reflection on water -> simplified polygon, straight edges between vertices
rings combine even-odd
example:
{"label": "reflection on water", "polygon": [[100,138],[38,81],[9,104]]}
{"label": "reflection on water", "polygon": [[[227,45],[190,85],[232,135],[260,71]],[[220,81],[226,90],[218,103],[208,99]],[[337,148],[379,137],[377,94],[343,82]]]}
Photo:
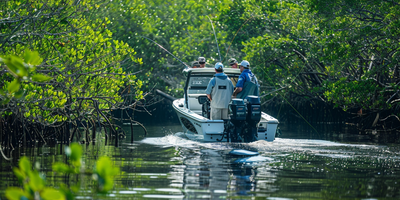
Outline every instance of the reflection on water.
{"label": "reflection on water", "polygon": [[[81,191],[77,199],[396,199],[400,197],[400,150],[398,145],[382,145],[367,143],[350,143],[330,141],[326,139],[306,139],[298,136],[302,133],[293,132],[293,137],[285,132],[284,138],[278,138],[273,142],[258,141],[248,144],[200,143],[188,140],[181,131],[180,124],[164,126],[147,126],[148,136],[145,138],[140,127],[135,128],[134,143],[130,143],[131,139],[129,134],[119,147],[105,146],[102,140],[94,145],[83,145],[85,154],[83,161],[87,168],[91,168],[97,158],[103,155],[110,156],[116,165],[120,167],[121,173],[116,177],[115,188],[111,193],[101,196],[92,194],[93,187],[91,177],[58,175],[51,172],[51,163],[55,161],[66,161],[62,145],[39,147],[41,148],[17,149],[11,152],[13,159],[12,163],[0,158],[0,199],[5,199],[4,194],[5,187],[20,185],[10,169],[15,166],[19,157],[25,155],[41,166],[41,170],[46,176],[47,185],[56,187],[62,182],[71,185],[81,181]],[[255,151],[260,155],[249,157],[229,154],[234,149],[241,149]],[[131,127],[127,127],[128,133]]]}

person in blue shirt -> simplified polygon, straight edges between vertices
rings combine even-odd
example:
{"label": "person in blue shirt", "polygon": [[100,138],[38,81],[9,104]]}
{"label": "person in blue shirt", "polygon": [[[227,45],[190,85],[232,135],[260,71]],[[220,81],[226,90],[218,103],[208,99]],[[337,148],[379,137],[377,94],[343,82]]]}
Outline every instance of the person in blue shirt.
{"label": "person in blue shirt", "polygon": [[235,92],[234,90],[233,97],[236,98],[241,98],[243,99],[247,97],[245,96],[252,95],[259,96],[259,86],[258,81],[254,74],[251,71],[249,62],[245,60],[244,60],[240,63],[239,68],[241,72],[241,73],[237,82]]}
{"label": "person in blue shirt", "polygon": [[214,76],[209,82],[206,91],[207,96],[211,102],[210,104],[211,112],[210,116],[211,120],[225,119],[229,119],[228,112],[228,106],[230,101],[234,90],[234,86],[229,78],[223,71],[223,63],[219,62],[215,64],[215,70],[216,74]]}

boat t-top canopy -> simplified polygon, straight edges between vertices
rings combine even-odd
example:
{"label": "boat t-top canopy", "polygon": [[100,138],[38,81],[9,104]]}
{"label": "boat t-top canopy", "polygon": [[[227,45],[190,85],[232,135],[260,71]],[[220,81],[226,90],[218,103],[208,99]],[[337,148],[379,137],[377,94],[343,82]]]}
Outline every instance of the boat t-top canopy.
{"label": "boat t-top canopy", "polygon": [[[204,74],[205,75],[215,74],[215,68],[185,68],[183,71],[186,77],[189,74],[193,74],[200,75]],[[241,72],[240,71],[238,68],[224,68],[224,73],[228,75],[240,75]]]}

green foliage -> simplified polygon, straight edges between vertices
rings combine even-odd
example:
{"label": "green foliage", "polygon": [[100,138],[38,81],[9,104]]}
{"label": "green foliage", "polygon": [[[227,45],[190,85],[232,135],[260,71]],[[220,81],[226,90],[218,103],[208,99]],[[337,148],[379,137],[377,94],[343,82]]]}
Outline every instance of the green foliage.
{"label": "green foliage", "polygon": [[[24,116],[31,122],[49,125],[66,121],[79,119],[83,116],[97,118],[93,101],[80,102],[79,98],[92,98],[99,102],[99,107],[104,111],[117,107],[123,100],[119,91],[128,86],[132,86],[132,93],[136,93],[135,99],[142,99],[143,93],[140,89],[143,85],[133,73],[133,71],[124,71],[122,65],[127,62],[131,63],[142,64],[142,60],[134,57],[136,53],[127,43],[112,39],[112,32],[106,27],[112,22],[100,10],[103,5],[107,5],[109,1],[96,1],[84,0],[76,2],[70,1],[54,0],[50,1],[31,2],[23,1],[6,1],[7,10],[0,11],[0,19],[7,19],[2,21],[0,32],[2,36],[0,40],[0,47],[2,55],[11,55],[3,58],[4,66],[14,78],[7,74],[0,74],[1,86],[6,92],[2,92],[1,97],[5,105],[0,112],[12,111],[17,113],[14,107],[7,105],[18,104]],[[35,49],[35,52],[24,52],[25,48]],[[25,99],[16,99],[12,97],[23,97]],[[27,82],[21,85],[22,81]]]}
{"label": "green foliage", "polygon": [[388,2],[372,0],[364,1],[352,1],[344,0],[342,1],[309,1],[310,8],[321,20],[318,27],[323,31],[312,33],[325,46],[321,47],[320,55],[328,69],[329,74],[332,78],[327,84],[325,94],[328,99],[336,105],[345,109],[353,107],[358,108],[362,107],[371,110],[384,110],[389,109],[394,105],[387,101],[398,89],[397,85],[399,77],[398,70],[399,56],[394,56],[398,51],[399,47],[398,38],[400,31],[398,24],[398,20],[393,20],[396,15],[397,19],[400,15],[399,9],[400,5]]}
{"label": "green foliage", "polygon": [[[64,163],[59,162],[53,163],[53,171],[61,173],[72,174],[77,174],[84,173],[89,176],[92,176],[94,180],[98,182],[96,190],[101,193],[105,193],[109,191],[113,188],[113,177],[119,173],[119,168],[114,166],[111,161],[106,155],[98,159],[92,173],[90,170],[84,170],[82,167],[82,147],[76,143],[72,143],[69,148],[68,146],[65,151],[67,156],[69,156],[72,166],[70,166]],[[76,188],[80,188],[77,185],[68,192],[72,194],[76,192]]]}
{"label": "green foliage", "polygon": [[81,158],[82,156],[82,148],[79,144],[75,143],[72,143],[70,146],[65,148],[65,152],[66,154],[70,159],[72,166],[73,167],[70,167],[64,163],[58,162],[53,163],[53,170],[58,172],[65,173],[76,173],[76,174],[80,173],[82,164]]}
{"label": "green foliage", "polygon": [[[156,42],[182,61],[190,65],[192,61],[196,60],[200,55],[206,58],[209,66],[214,64],[221,57],[226,61],[224,49],[227,49],[225,27],[215,21],[220,11],[229,8],[231,1],[226,0],[220,1],[207,0],[199,2],[195,1],[189,1],[173,0],[161,1],[157,0],[143,1],[136,0],[134,1],[112,1],[108,6],[106,11],[109,15],[113,23],[109,25],[114,37],[127,43],[131,46],[137,49],[137,56],[143,58],[144,65],[131,65],[132,69],[143,70],[147,74],[139,74],[138,78],[142,80],[146,88],[150,89],[154,87],[164,90],[166,85],[174,95],[181,95],[180,91],[184,86],[180,83],[184,78],[181,72],[185,66],[164,50],[154,43],[146,38],[148,38]],[[217,46],[215,41],[210,19],[212,20],[217,36],[222,56],[218,54]]]}
{"label": "green foliage", "polygon": [[[327,82],[324,94],[328,100],[337,104],[335,106],[344,105],[343,109],[347,111],[347,108],[358,107],[362,108],[365,110],[369,110],[377,108],[388,109],[389,104],[386,104],[383,98],[385,94],[375,95],[384,90],[378,85],[376,85],[374,80],[354,81],[349,81],[344,78],[340,80],[335,82]],[[364,91],[369,91],[367,93]]]}
{"label": "green foliage", "polygon": [[[14,167],[13,170],[23,188],[11,187],[7,188],[6,193],[6,197],[11,200],[30,199],[48,199],[57,200],[66,199],[70,200],[75,199],[75,195],[79,190],[80,182],[68,188],[63,184],[61,184],[59,189],[48,187],[47,188],[44,176],[36,169],[32,170],[31,164],[27,157],[23,156],[19,162],[19,168]],[[65,151],[69,159],[72,166],[68,165],[69,164],[59,162],[53,163],[53,171],[56,172],[65,174],[78,175],[82,174],[90,176],[98,183],[95,191],[102,193],[106,193],[112,189],[114,184],[114,176],[119,173],[119,168],[114,166],[108,157],[104,156],[97,160],[96,165],[94,168],[94,172],[82,169],[82,148],[78,143],[73,143],[68,147],[66,147]]]}
{"label": "green foliage", "polygon": [[5,68],[9,74],[13,76],[13,80],[9,82],[7,81],[4,83],[3,90],[0,89],[0,94],[3,98],[2,104],[7,104],[13,97],[17,98],[21,98],[24,94],[24,90],[20,90],[21,86],[24,82],[29,82],[36,81],[45,82],[51,80],[52,78],[46,75],[35,72],[35,66],[41,59],[37,51],[31,51],[25,48],[24,55],[24,60],[18,57],[14,56],[10,56],[2,58],[0,56],[0,64],[3,63]]}
{"label": "green foliage", "polygon": [[[374,0],[364,1],[352,1],[348,0],[332,1],[307,0],[303,1],[273,1],[263,2],[250,0],[245,3],[238,1],[233,1],[234,8],[225,11],[219,20],[241,31],[243,38],[238,34],[235,39],[241,42],[245,58],[252,63],[252,69],[263,83],[286,92],[298,94],[302,100],[307,101],[307,97],[314,99],[319,99],[347,110],[351,108],[363,108],[374,111],[390,109],[394,108],[393,104],[387,100],[400,98],[395,92],[398,91],[399,71],[398,64],[400,59],[396,55],[399,48],[398,37],[400,30],[398,22],[394,17],[399,17],[400,4]],[[235,31],[231,30],[229,34],[234,36]],[[238,23],[247,19],[246,23]]]}
{"label": "green foliage", "polygon": [[19,164],[19,168],[14,167],[13,170],[23,188],[23,189],[15,187],[10,187],[6,189],[6,197],[11,200],[30,199],[39,199],[37,198],[45,199],[49,199],[60,200],[65,199],[65,195],[63,193],[56,189],[44,186],[46,185],[44,177],[36,169],[32,170],[31,168],[31,164],[27,157],[24,156],[20,159]]}
{"label": "green foliage", "polygon": [[[399,74],[398,38],[399,32],[399,4],[377,0],[357,1],[346,0],[334,1],[305,0],[301,1],[282,0],[262,1],[252,0],[214,1],[208,0],[199,2],[171,0],[165,1],[127,1],[110,3],[109,13],[114,23],[109,27],[114,33],[114,37],[123,40],[138,50],[138,55],[143,58],[144,65],[134,67],[151,73],[149,88],[155,86],[174,95],[180,95],[183,88],[181,70],[184,66],[158,46],[141,36],[153,39],[187,64],[194,60],[199,56],[205,56],[211,65],[219,59],[210,21],[214,24],[223,61],[233,57],[250,61],[253,71],[258,77],[264,87],[275,88],[282,92],[298,94],[299,100],[306,101],[318,99],[346,110],[361,107],[376,110],[394,108],[393,103],[387,102],[398,90]],[[366,87],[358,87],[355,85],[365,83]],[[143,75],[138,76],[147,83]],[[271,91],[261,91],[263,95]],[[400,98],[398,94],[392,100]]]}
{"label": "green foliage", "polygon": [[100,192],[106,192],[112,189],[113,185],[113,177],[119,173],[119,168],[113,166],[111,161],[110,158],[106,157],[101,157],[96,163],[95,170],[95,174],[97,175],[96,179],[98,179],[98,187]]}
{"label": "green foliage", "polygon": [[[336,1],[320,0],[285,1],[277,0],[266,1],[248,0],[196,1],[174,0],[94,1],[84,0],[78,2],[56,0],[42,2],[6,1],[7,10],[0,13],[0,19],[8,18],[1,25],[0,49],[4,55],[11,55],[5,61],[12,76],[2,74],[2,100],[14,101],[26,108],[22,111],[29,120],[49,124],[86,117],[97,117],[92,101],[79,101],[78,98],[96,98],[102,111],[111,110],[122,102],[119,92],[126,87],[138,99],[143,97],[142,88],[149,90],[155,87],[177,96],[182,96],[184,78],[182,74],[183,64],[150,40],[155,41],[172,54],[189,65],[200,56],[206,57],[209,66],[220,60],[224,62],[230,57],[249,60],[253,70],[264,87],[275,88],[282,92],[297,94],[301,100],[308,101],[318,99],[345,109],[364,107],[375,111],[395,108],[399,81],[399,45],[400,25],[399,21],[400,11],[398,3],[374,0],[361,1],[343,0]],[[37,49],[37,53],[25,55],[24,48]],[[29,68],[24,67],[24,62],[36,67],[38,76]],[[4,108],[3,113],[17,113],[12,108]],[[27,74],[31,77],[30,82],[21,84]],[[12,98],[25,96],[25,103]],[[212,24],[215,30],[220,52],[215,41]],[[35,18],[35,23],[22,20]],[[39,53],[44,59],[38,59]],[[261,91],[264,95],[270,91]],[[364,83],[363,87],[355,86]]]}

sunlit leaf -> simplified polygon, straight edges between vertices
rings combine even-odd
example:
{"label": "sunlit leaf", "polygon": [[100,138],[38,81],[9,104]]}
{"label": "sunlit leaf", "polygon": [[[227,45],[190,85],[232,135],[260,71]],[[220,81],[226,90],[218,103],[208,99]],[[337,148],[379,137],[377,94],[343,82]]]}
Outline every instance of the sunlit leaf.
{"label": "sunlit leaf", "polygon": [[46,82],[52,79],[52,77],[42,74],[35,74],[31,76],[33,81],[42,82]]}
{"label": "sunlit leaf", "polygon": [[24,59],[25,63],[27,63],[33,65],[39,65],[41,61],[40,61],[41,59],[39,55],[38,51],[31,51],[28,49],[26,49],[24,53]]}
{"label": "sunlit leaf", "polygon": [[117,175],[119,172],[119,168],[113,166],[110,158],[103,156],[105,157],[101,157],[96,163],[96,167],[95,171],[96,171],[99,177],[99,183],[100,191],[106,192],[112,189],[113,185],[113,176]]}
{"label": "sunlit leaf", "polygon": [[[79,187],[77,191],[74,191],[73,187],[75,187],[75,185],[70,186],[71,188],[72,189],[67,188],[69,187],[63,183],[62,184],[61,182],[59,191],[61,192],[65,195],[66,199],[67,200],[73,200],[75,199],[74,194],[74,193],[78,192],[79,191]],[[78,184],[79,185],[79,181]]]}
{"label": "sunlit leaf", "polygon": [[52,167],[53,171],[57,172],[66,173],[70,172],[72,171],[68,165],[64,163],[56,162],[57,163],[53,163]]}
{"label": "sunlit leaf", "polygon": [[14,56],[10,56],[10,57],[4,60],[4,62],[11,71],[13,73],[19,77],[21,77],[21,78],[28,75],[28,72],[23,63],[22,59],[21,59],[18,57]]}
{"label": "sunlit leaf", "polygon": [[80,166],[81,159],[82,155],[82,149],[81,145],[80,145],[77,143],[73,143],[70,145],[71,151],[71,155],[70,157],[71,161],[75,163],[75,165]]}
{"label": "sunlit leaf", "polygon": [[5,197],[6,195],[7,199],[12,200],[21,200],[24,195],[25,195],[24,191],[20,188],[14,187],[9,187],[11,188],[7,188],[5,192]]}
{"label": "sunlit leaf", "polygon": [[33,191],[39,191],[43,189],[44,187],[44,180],[42,179],[37,171],[31,171],[29,174],[30,182],[29,180],[29,185]]}
{"label": "sunlit leaf", "polygon": [[17,176],[18,180],[22,183],[22,181],[26,178],[26,174],[24,173],[19,169],[15,167],[13,169],[14,174]]}
{"label": "sunlit leaf", "polygon": [[21,85],[19,79],[17,79],[15,78],[12,82],[8,84],[7,89],[9,93],[13,93],[19,91]]}
{"label": "sunlit leaf", "polygon": [[31,170],[31,164],[27,157],[25,156],[24,156],[20,159],[19,164],[20,170],[26,174],[28,174]]}
{"label": "sunlit leaf", "polygon": [[65,198],[64,194],[57,190],[52,188],[44,188],[44,189],[40,194],[41,197],[45,200],[64,200]]}

